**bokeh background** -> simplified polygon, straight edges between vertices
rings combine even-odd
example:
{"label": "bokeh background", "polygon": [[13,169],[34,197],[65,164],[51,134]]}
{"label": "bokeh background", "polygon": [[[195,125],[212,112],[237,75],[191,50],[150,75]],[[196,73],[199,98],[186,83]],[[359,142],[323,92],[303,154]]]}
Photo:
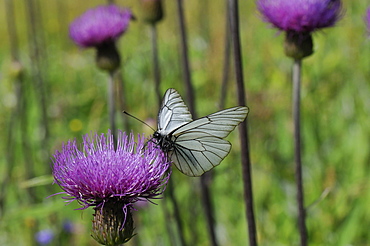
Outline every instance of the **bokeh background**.
{"label": "bokeh background", "polygon": [[[106,101],[107,75],[95,67],[95,51],[91,49],[81,50],[68,38],[68,24],[89,8],[106,3],[107,1],[4,0],[0,5],[0,245],[38,245],[34,234],[45,229],[53,230],[54,238],[49,245],[98,245],[90,236],[93,209],[73,210],[80,207],[76,202],[66,206],[60,195],[47,197],[61,191],[57,185],[52,185],[51,156],[65,142],[91,132],[107,132],[109,125]],[[303,153],[305,197],[310,245],[370,245],[370,208],[370,40],[367,35],[364,19],[367,1],[348,1],[343,1],[345,15],[337,25],[314,34],[315,54],[303,61],[302,98]],[[296,211],[291,112],[291,85],[290,81],[292,60],[283,55],[283,35],[261,20],[254,1],[239,1],[241,36],[247,99],[250,110],[248,118],[250,137],[255,212],[259,245],[298,245],[299,238],[296,222]],[[197,115],[205,115],[219,110],[223,64],[225,60],[226,1],[184,0],[192,78],[195,87]],[[121,72],[126,96],[126,109],[120,108],[155,126],[158,109],[154,91],[149,27],[140,20],[139,0],[120,0],[116,4],[131,8],[137,18],[118,42],[122,58]],[[213,170],[211,190],[215,209],[217,237],[220,245],[246,245],[248,241],[243,195],[238,136],[236,130],[228,138],[233,144],[232,151],[222,164]],[[136,235],[129,245],[171,245],[178,240],[173,214],[173,208],[165,192],[164,199],[138,206],[135,213]],[[174,168],[171,179],[182,217],[186,239],[189,245],[210,245],[199,190],[199,178],[185,177]],[[178,22],[175,1],[164,1],[165,17],[158,25],[158,42],[162,81],[161,92],[172,86],[185,96],[181,73]],[[118,114],[118,129],[151,135],[152,131],[139,122]],[[236,106],[233,66],[231,62],[225,107]],[[16,53],[19,62],[15,62],[12,56],[10,34],[13,30],[17,35]],[[6,3],[10,1],[14,4],[13,22],[9,25],[6,20]],[[124,128],[124,120],[128,121],[129,129]]]}

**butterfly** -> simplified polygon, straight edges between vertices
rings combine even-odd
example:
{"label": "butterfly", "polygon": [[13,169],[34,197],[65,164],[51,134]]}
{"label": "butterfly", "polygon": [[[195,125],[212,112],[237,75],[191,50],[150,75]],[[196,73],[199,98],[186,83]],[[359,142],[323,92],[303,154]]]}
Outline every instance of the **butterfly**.
{"label": "butterfly", "polygon": [[239,124],[246,119],[249,110],[248,107],[241,106],[225,109],[198,119],[193,121],[191,114],[178,92],[174,89],[168,89],[165,93],[158,115],[158,129],[153,133],[153,138],[163,152],[167,153],[169,158],[179,170],[186,175],[191,176],[199,176],[216,166],[227,156],[231,148],[231,143],[223,139]]}

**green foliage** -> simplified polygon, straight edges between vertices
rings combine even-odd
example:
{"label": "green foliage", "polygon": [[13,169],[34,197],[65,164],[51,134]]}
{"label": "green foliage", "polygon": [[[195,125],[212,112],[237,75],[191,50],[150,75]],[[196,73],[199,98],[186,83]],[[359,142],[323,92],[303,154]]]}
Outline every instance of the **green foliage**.
{"label": "green foliage", "polygon": [[[4,8],[0,8],[0,125],[2,140],[0,144],[0,201],[4,201],[0,208],[0,245],[35,245],[34,232],[50,227],[57,235],[52,245],[97,245],[90,236],[92,210],[73,210],[81,207],[75,202],[65,207],[60,195],[45,198],[62,190],[51,182],[50,158],[62,143],[90,132],[106,132],[109,126],[106,101],[107,75],[96,68],[93,49],[80,50],[68,38],[68,23],[88,8],[104,3],[103,1],[53,1],[39,0],[42,28],[33,33],[39,41],[40,69],[46,88],[46,107],[49,132],[45,133],[42,123],[42,111],[38,81],[32,49],[25,1],[13,1],[16,8],[15,17],[19,43],[19,56],[22,66],[23,103],[17,104],[17,91],[18,68],[12,61]],[[314,54],[303,61],[302,100],[303,152],[305,199],[310,245],[367,245],[370,241],[369,227],[370,221],[370,178],[370,126],[369,122],[370,108],[370,41],[366,38],[364,21],[365,3],[345,1],[345,16],[336,27],[314,34]],[[259,245],[296,245],[298,241],[292,138],[290,69],[293,62],[283,55],[283,37],[260,20],[253,1],[240,1],[240,23],[247,97],[250,113],[248,117],[252,158],[254,201]],[[185,2],[192,77],[196,91],[198,115],[205,115],[218,110],[224,57],[225,1],[200,1],[190,0]],[[117,42],[122,55],[122,75],[127,103],[125,110],[146,121],[156,118],[157,112],[152,75],[150,35],[148,27],[139,20],[131,23],[128,32]],[[247,241],[247,230],[237,132],[233,132],[228,139],[233,143],[232,153],[213,171],[212,198],[215,205],[217,236],[221,245],[245,245]],[[138,208],[134,216],[137,234],[130,245],[173,245],[178,239],[172,205],[166,192],[164,199]],[[198,178],[187,178],[174,169],[171,179],[180,205],[186,239],[189,245],[209,245],[204,213],[201,202]],[[162,81],[161,90],[173,87],[185,96],[181,75],[178,32],[175,1],[165,1],[165,18],[158,26],[159,48]],[[124,116],[118,115],[118,125],[120,129],[151,134],[151,130],[128,117],[130,129],[123,129]],[[233,76],[231,73],[226,102],[227,107],[236,105]],[[68,235],[62,230],[65,220],[74,222],[74,232]],[[138,12],[138,1],[116,1]],[[170,230],[175,236],[171,241]]]}

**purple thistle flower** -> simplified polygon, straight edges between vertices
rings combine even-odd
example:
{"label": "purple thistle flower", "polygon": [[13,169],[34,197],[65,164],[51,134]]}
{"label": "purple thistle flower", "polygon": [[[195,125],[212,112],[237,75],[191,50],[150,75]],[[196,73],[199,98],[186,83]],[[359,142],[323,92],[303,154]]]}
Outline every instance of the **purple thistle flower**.
{"label": "purple thistle flower", "polygon": [[169,168],[170,164],[165,155],[152,141],[145,142],[144,136],[138,136],[138,142],[134,142],[134,135],[120,132],[117,137],[117,146],[115,150],[113,135],[109,132],[106,137],[105,134],[89,136],[88,134],[84,136],[82,145],[79,149],[76,140],[70,141],[55,153],[53,161],[53,173],[55,181],[64,191],[68,196],[62,197],[70,202],[77,200],[84,208],[91,207],[95,208],[92,236],[100,243],[106,245],[114,245],[126,242],[133,236],[133,221],[131,211],[133,203],[141,200],[158,198],[163,192],[170,176]]}
{"label": "purple thistle flower", "polygon": [[56,182],[68,195],[65,199],[72,201],[76,200],[84,205],[83,209],[92,206],[102,207],[109,198],[115,197],[126,202],[126,204],[131,204],[140,199],[156,198],[162,193],[169,177],[166,172],[170,165],[165,156],[155,144],[149,141],[146,144],[143,136],[139,136],[138,143],[135,143],[133,134],[127,137],[126,133],[119,132],[117,139],[117,150],[114,149],[113,135],[109,132],[107,137],[103,134],[100,135],[96,134],[91,138],[88,134],[83,137],[82,151],[78,148],[76,140],[70,141],[62,147],[62,151],[57,151],[54,156],[53,165],[53,174]]}
{"label": "purple thistle flower", "polygon": [[270,23],[277,28],[284,31],[292,31],[300,33],[309,33],[322,28],[334,26],[335,24],[341,17],[342,5],[340,0],[263,0],[258,0],[257,4],[259,12],[262,14],[265,21]]}
{"label": "purple thistle flower", "polygon": [[78,45],[82,47],[86,47],[97,46],[107,43],[113,42],[119,38],[126,30],[128,27],[129,22],[132,16],[131,10],[121,8],[115,5],[110,5],[108,6],[101,6],[88,10],[83,14],[72,22],[69,29],[69,34],[72,40]]}
{"label": "purple thistle flower", "polygon": [[53,239],[54,238],[54,234],[52,230],[48,229],[45,229],[40,231],[35,234],[35,240],[41,245],[48,245]]}

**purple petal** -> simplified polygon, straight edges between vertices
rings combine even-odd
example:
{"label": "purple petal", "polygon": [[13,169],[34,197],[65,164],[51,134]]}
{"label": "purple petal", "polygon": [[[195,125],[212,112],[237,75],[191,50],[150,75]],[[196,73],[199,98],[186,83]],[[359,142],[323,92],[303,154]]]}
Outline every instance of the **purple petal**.
{"label": "purple petal", "polygon": [[334,26],[336,22],[340,19],[342,11],[342,5],[340,0],[263,0],[259,0],[257,3],[258,9],[262,15],[264,20],[270,23],[277,28],[285,31],[308,32],[312,32],[318,29]]}
{"label": "purple petal", "polygon": [[88,10],[83,14],[79,17],[74,20],[70,25],[69,34],[72,40],[79,46],[84,47],[97,46],[105,42],[109,42],[114,41],[120,37],[124,33],[128,27],[129,22],[132,16],[131,11],[127,9],[123,9],[115,5],[111,5],[107,6],[101,6]]}
{"label": "purple petal", "polygon": [[162,151],[155,144],[149,141],[146,144],[144,136],[139,136],[137,144],[134,140],[133,133],[128,136],[124,133],[120,132],[117,137],[117,150],[114,149],[113,136],[109,133],[105,136],[96,134],[92,136],[86,135],[83,138],[82,148],[78,148],[76,140],[70,141],[62,147],[62,150],[55,153],[53,161],[53,173],[55,181],[69,196],[64,199],[76,200],[85,205],[85,207],[98,205],[111,197],[120,197],[129,203],[134,202],[141,198],[153,198],[162,194],[163,189],[167,182],[169,177],[166,172],[170,164]]}

